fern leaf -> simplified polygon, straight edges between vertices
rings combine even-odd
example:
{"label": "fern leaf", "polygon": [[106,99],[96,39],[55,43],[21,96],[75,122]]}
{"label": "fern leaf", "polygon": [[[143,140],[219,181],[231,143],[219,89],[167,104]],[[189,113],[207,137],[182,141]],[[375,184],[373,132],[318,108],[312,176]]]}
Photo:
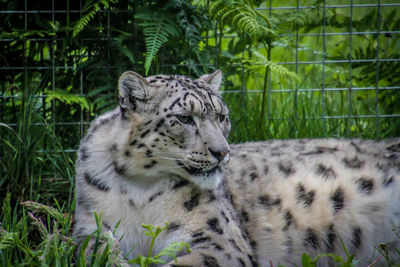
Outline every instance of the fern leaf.
{"label": "fern leaf", "polygon": [[74,37],[82,31],[89,23],[94,17],[101,8],[100,4],[105,7],[108,8],[110,3],[114,3],[114,4],[118,2],[118,0],[99,0],[99,1],[92,4],[90,0],[87,4],[83,9],[84,10],[90,10],[87,14],[82,17],[73,28],[73,37]]}
{"label": "fern leaf", "polygon": [[73,30],[73,35],[74,37],[85,28],[90,21],[95,15],[98,11],[99,10],[99,6],[97,5],[96,4],[93,10],[92,10],[79,20],[75,26]]}
{"label": "fern leaf", "polygon": [[[179,35],[180,31],[178,25],[174,21],[164,18],[150,21],[145,21],[139,24],[143,29],[143,33],[145,37],[146,52],[145,65],[145,70],[146,76],[150,68],[153,60],[162,45],[168,41],[169,37]],[[138,18],[138,16],[135,17]]]}
{"label": "fern leaf", "polygon": [[72,94],[71,94],[64,90],[59,89],[55,89],[57,90],[51,91],[48,90],[44,92],[47,94],[46,101],[50,101],[54,99],[56,99],[69,105],[74,104],[78,104],[83,109],[85,109],[90,110],[90,106],[88,101],[87,100],[84,96],[79,96]]}
{"label": "fern leaf", "polygon": [[251,2],[247,3],[247,1],[236,1],[232,2],[224,0],[219,0],[212,3],[209,8],[209,12],[211,16],[215,19],[219,20],[222,24],[226,22],[237,28],[240,31],[249,35],[252,40],[257,40],[271,34],[275,35],[274,31],[268,27],[266,27],[263,21],[267,21],[269,25],[268,19],[263,15],[255,10],[251,4]]}
{"label": "fern leaf", "polygon": [[262,68],[269,67],[270,71],[280,76],[286,77],[292,79],[299,80],[298,76],[295,72],[291,71],[284,66],[276,64],[276,63],[269,60],[263,55],[257,52],[256,51],[253,55],[257,58],[253,59],[250,59],[242,60],[242,63],[248,65],[253,68]]}

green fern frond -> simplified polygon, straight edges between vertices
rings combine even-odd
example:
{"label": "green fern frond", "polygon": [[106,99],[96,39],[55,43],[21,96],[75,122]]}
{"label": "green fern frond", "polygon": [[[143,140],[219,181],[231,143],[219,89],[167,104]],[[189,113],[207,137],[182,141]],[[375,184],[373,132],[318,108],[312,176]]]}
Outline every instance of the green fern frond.
{"label": "green fern frond", "polygon": [[[209,12],[213,18],[218,20],[222,24],[227,23],[235,27],[240,31],[245,33],[249,35],[251,39],[256,40],[265,37],[269,34],[276,34],[270,27],[270,23],[268,19],[260,13],[252,6],[250,2],[244,1],[236,1],[232,2],[224,0],[217,0],[211,4],[209,8]],[[268,27],[262,22],[265,21]]]}
{"label": "green fern frond", "polygon": [[74,27],[73,30],[73,37],[74,37],[81,32],[101,9],[101,5],[106,8],[109,8],[109,3],[114,3],[114,4],[118,2],[118,0],[100,0],[96,2],[92,4],[90,0],[83,9],[84,11],[87,10],[91,10],[81,18]]}
{"label": "green fern frond", "polygon": [[54,99],[56,99],[69,105],[73,104],[77,104],[83,109],[85,109],[90,110],[91,108],[89,103],[85,97],[83,96],[79,96],[72,94],[71,94],[64,90],[58,89],[53,90],[55,91],[50,91],[48,90],[44,92],[47,94],[46,101],[50,101]]}
{"label": "green fern frond", "polygon": [[95,5],[93,9],[78,21],[73,30],[73,35],[74,37],[83,30],[92,19],[99,10],[99,5]]}
{"label": "green fern frond", "polygon": [[154,16],[150,22],[149,16],[143,16],[143,12],[140,16],[134,16],[137,18],[144,18],[147,19],[143,22],[139,23],[139,26],[143,28],[143,33],[145,37],[146,52],[145,65],[145,70],[146,76],[150,68],[153,60],[162,45],[168,41],[169,37],[176,36],[180,35],[180,30],[178,25],[173,21],[169,19],[165,18],[155,19]]}
{"label": "green fern frond", "polygon": [[256,52],[252,55],[256,57],[257,58],[252,59],[248,59],[242,60],[242,63],[248,65],[252,68],[264,68],[269,67],[270,70],[277,75],[292,79],[299,80],[298,76],[295,72],[291,71],[284,66],[283,65],[279,65],[276,63],[267,59],[265,56],[257,52]]}

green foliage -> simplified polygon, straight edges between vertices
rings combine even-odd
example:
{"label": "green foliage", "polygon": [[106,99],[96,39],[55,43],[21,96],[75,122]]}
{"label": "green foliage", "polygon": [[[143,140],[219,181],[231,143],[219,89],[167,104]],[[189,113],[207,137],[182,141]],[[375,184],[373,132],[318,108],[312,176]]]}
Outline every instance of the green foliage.
{"label": "green foliage", "polygon": [[85,109],[89,111],[91,110],[90,106],[87,100],[84,96],[79,96],[71,94],[64,90],[58,89],[57,89],[53,91],[44,91],[47,96],[46,101],[50,102],[51,100],[56,99],[68,105],[77,104],[83,109]]}
{"label": "green foliage", "polygon": [[117,0],[97,0],[99,1],[91,0],[87,0],[89,1],[85,1],[85,6],[84,6],[82,11],[87,13],[79,20],[77,22],[73,29],[73,35],[74,37],[80,33],[89,23],[102,8],[108,8],[110,7],[110,3],[115,4],[119,1]]}
{"label": "green foliage", "polygon": [[[101,218],[94,213],[97,225],[97,229],[84,240],[75,259],[74,252],[77,248],[70,236],[72,221],[71,213],[64,213],[62,208],[58,206],[55,208],[32,201],[28,201],[20,203],[23,207],[22,212],[17,210],[18,204],[12,211],[11,204],[11,194],[8,194],[3,202],[0,220],[0,263],[3,266],[13,266],[23,264],[30,266],[70,266],[75,263],[78,266],[118,266],[124,261],[118,248],[116,241],[110,232],[103,232],[102,227]],[[176,261],[176,254],[183,249],[190,250],[187,244],[183,242],[173,242],[165,248],[158,254],[152,257],[151,256],[155,240],[160,233],[168,228],[168,223],[163,228],[146,225],[142,226],[147,230],[145,234],[153,239],[147,257],[140,255],[129,263],[139,264],[142,267],[146,267],[156,263],[166,263],[160,257],[170,257]],[[94,240],[92,254],[87,259],[85,252],[88,248],[91,240]],[[34,242],[31,241],[32,236],[36,236]]]}
{"label": "green foliage", "polygon": [[263,54],[256,52],[254,54],[254,58],[250,59],[244,59],[240,62],[243,64],[249,69],[263,68],[264,69],[268,68],[272,73],[278,76],[282,76],[282,78],[287,78],[299,81],[300,79],[296,73],[290,70],[267,59]]}
{"label": "green foliage", "polygon": [[247,34],[255,41],[260,39],[265,40],[270,34],[275,35],[275,32],[271,28],[271,24],[269,21],[269,19],[255,9],[253,5],[251,0],[236,1],[218,0],[212,2],[209,7],[209,11],[212,17],[217,20],[222,24],[226,23],[233,26],[243,33]]}
{"label": "green foliage", "polygon": [[146,50],[145,69],[145,74],[147,75],[151,66],[152,61],[163,44],[167,42],[169,38],[180,35],[180,30],[177,24],[172,20],[166,17],[160,17],[153,13],[141,13],[136,15],[135,18],[143,21],[138,24],[142,29],[143,33],[145,37]]}
{"label": "green foliage", "polygon": [[128,262],[134,264],[138,264],[142,267],[147,267],[153,264],[160,264],[158,263],[166,264],[165,260],[161,259],[161,257],[166,256],[170,257],[177,262],[176,254],[185,248],[187,252],[191,252],[189,246],[184,242],[173,242],[166,247],[167,248],[162,249],[160,253],[152,257],[153,248],[155,243],[155,241],[159,234],[169,228],[169,224],[167,222],[164,227],[155,227],[151,225],[142,224],[142,227],[147,230],[144,234],[152,238],[150,247],[148,253],[147,257],[140,255],[134,259]]}
{"label": "green foliage", "polygon": [[346,260],[339,256],[334,254],[323,254],[317,255],[314,259],[312,258],[307,254],[303,254],[302,257],[302,266],[305,267],[316,267],[317,265],[318,260],[322,259],[323,258],[331,258],[335,262],[335,266],[339,267],[351,267],[356,266],[357,262],[354,261],[354,256],[351,256]]}

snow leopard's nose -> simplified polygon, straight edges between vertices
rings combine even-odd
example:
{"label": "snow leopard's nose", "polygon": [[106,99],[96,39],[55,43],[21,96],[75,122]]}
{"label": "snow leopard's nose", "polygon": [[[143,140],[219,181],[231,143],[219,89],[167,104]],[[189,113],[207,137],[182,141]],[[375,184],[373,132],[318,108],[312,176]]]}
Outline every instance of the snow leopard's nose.
{"label": "snow leopard's nose", "polygon": [[209,148],[208,149],[211,155],[215,158],[220,162],[224,159],[229,152],[230,152],[229,149],[221,150],[214,151],[213,149]]}

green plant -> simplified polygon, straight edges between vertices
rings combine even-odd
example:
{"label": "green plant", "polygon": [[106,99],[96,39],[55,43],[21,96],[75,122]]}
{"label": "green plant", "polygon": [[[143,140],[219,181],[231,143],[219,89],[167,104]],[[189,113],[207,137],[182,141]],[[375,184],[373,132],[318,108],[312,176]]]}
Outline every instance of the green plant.
{"label": "green plant", "polygon": [[145,70],[145,74],[147,75],[150,69],[152,61],[163,44],[167,42],[170,37],[178,36],[181,32],[177,24],[171,19],[161,14],[154,14],[154,12],[150,12],[146,13],[142,12],[143,13],[138,13],[135,18],[143,21],[138,24],[142,29],[143,33],[145,37],[146,51],[146,57],[144,66]]}
{"label": "green plant", "polygon": [[156,239],[159,234],[169,228],[169,224],[167,222],[164,227],[155,227],[151,225],[142,224],[142,227],[147,230],[145,233],[148,236],[152,238],[150,247],[147,256],[140,255],[134,259],[128,262],[134,264],[138,264],[142,267],[147,267],[151,264],[157,264],[161,263],[165,264],[166,263],[164,259],[161,259],[161,257],[166,256],[170,257],[177,262],[176,254],[180,251],[185,248],[189,253],[190,251],[189,245],[184,242],[173,242],[166,247],[161,252],[154,256],[152,256],[153,248]]}
{"label": "green plant", "polygon": [[110,8],[110,4],[115,4],[119,1],[117,0],[88,0],[90,1],[85,1],[85,4],[82,10],[83,12],[87,12],[83,17],[79,19],[73,29],[73,37],[74,37],[80,33],[89,23],[102,8]]}

